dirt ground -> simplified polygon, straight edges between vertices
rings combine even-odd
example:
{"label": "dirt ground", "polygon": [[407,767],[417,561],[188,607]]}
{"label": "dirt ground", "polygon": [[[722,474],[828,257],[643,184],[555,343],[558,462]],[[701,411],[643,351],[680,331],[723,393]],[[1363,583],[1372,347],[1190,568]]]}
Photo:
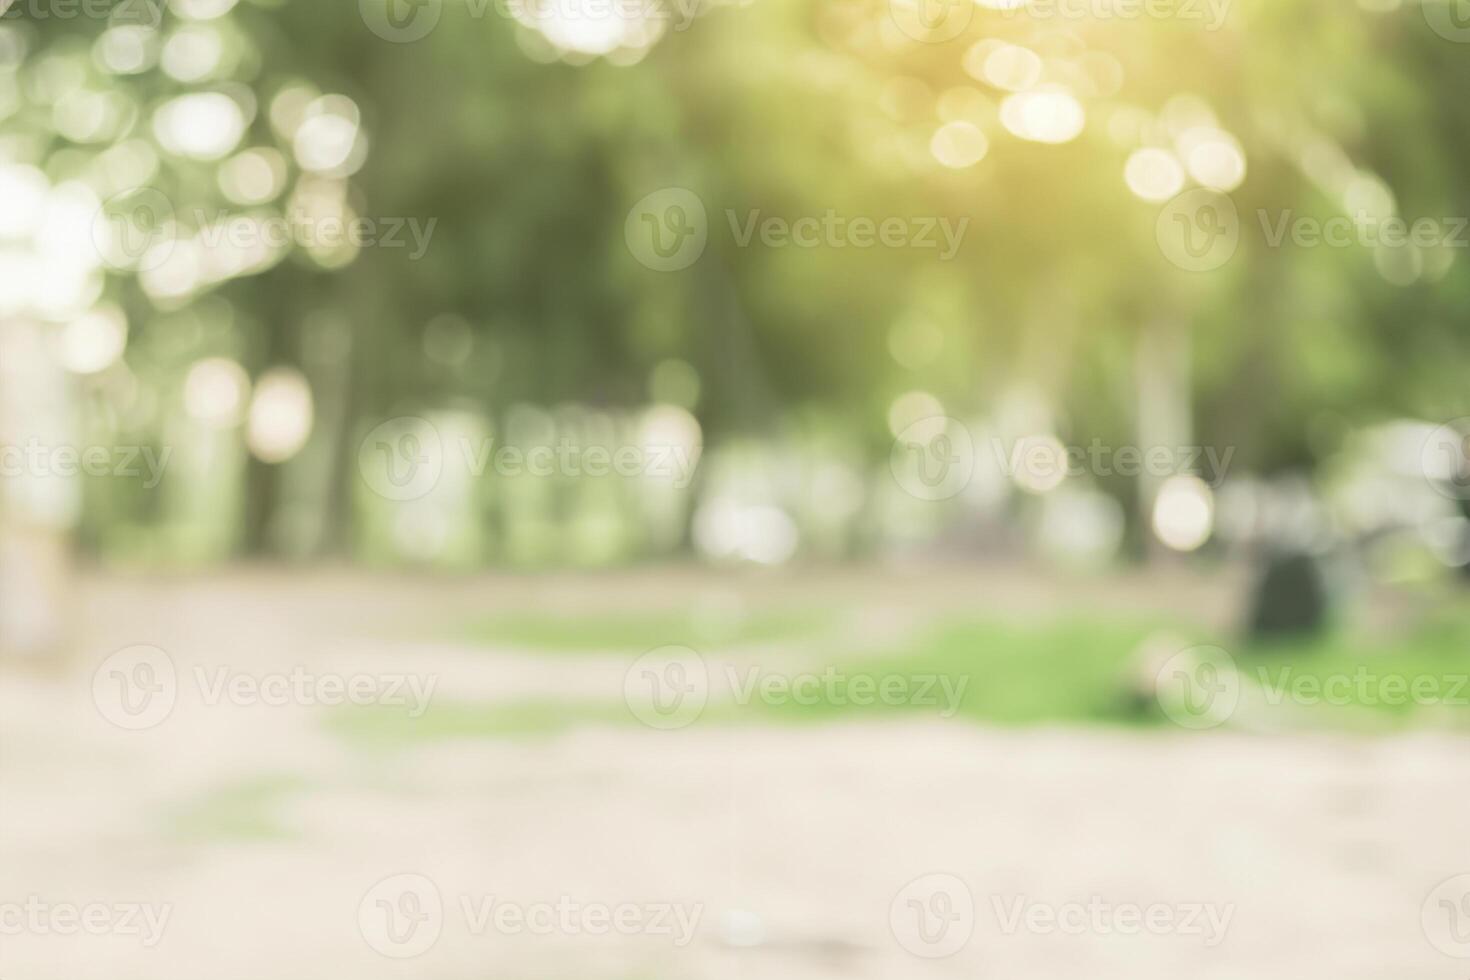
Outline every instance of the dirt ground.
{"label": "dirt ground", "polygon": [[[1224,620],[1219,584],[1097,582],[1059,594],[1016,574],[856,574],[713,580],[690,574],[426,580],[254,571],[198,579],[86,578],[77,591],[74,656],[64,665],[0,672],[0,976],[8,980],[323,980],[521,978],[976,978],[1449,980],[1470,975],[1454,917],[1460,892],[1435,888],[1470,869],[1470,742],[1447,735],[1350,736],[1057,729],[996,730],[934,719],[791,727],[692,726],[673,732],[607,722],[541,735],[436,739],[364,747],[331,732],[322,706],[209,703],[182,692],[167,720],[140,731],[123,730],[99,709],[92,681],[108,653],[135,642],[169,650],[181,675],[226,664],[260,673],[306,665],[319,672],[410,670],[438,675],[441,695],[512,701],[570,692],[619,698],[626,660],[474,650],[422,639],[424,619],[493,608],[675,606],[712,587],[744,596],[844,596],[880,620],[883,608],[911,616],[956,603],[1032,609],[1169,605]],[[65,907],[100,907],[97,934],[66,934]]]}

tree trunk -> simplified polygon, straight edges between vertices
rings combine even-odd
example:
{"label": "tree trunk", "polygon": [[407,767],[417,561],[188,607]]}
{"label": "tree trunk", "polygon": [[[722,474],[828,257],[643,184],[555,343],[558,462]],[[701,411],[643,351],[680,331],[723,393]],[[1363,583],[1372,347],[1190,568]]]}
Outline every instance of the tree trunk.
{"label": "tree trunk", "polygon": [[[1190,339],[1187,325],[1181,318],[1158,318],[1148,324],[1140,335],[1136,355],[1137,401],[1135,431],[1139,448],[1146,458],[1151,447],[1167,447],[1172,450],[1190,445],[1192,441]],[[1144,530],[1146,554],[1152,561],[1164,556],[1167,550],[1152,532],[1152,510],[1160,488],[1167,475],[1154,473],[1145,465],[1140,470],[1138,493],[1140,525]]]}

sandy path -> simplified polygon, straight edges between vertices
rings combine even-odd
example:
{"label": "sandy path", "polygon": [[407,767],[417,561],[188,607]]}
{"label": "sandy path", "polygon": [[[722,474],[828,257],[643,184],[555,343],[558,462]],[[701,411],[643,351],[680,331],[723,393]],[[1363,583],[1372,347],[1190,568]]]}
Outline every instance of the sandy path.
{"label": "sandy path", "polygon": [[[209,705],[184,697],[166,723],[126,733],[98,714],[85,656],[56,676],[0,673],[0,975],[9,980],[492,978],[879,978],[930,977],[1332,980],[1464,978],[1470,962],[1445,955],[1426,936],[1420,913],[1438,882],[1469,869],[1470,741],[1436,734],[1380,738],[988,729],[935,721],[870,722],[794,729],[588,727],[545,738],[438,741],[374,752],[326,734],[319,708]],[[328,594],[314,613],[300,588],[215,586],[176,590],[165,604],[108,586],[88,595],[87,640],[158,641],[187,667],[248,660],[253,668],[402,662],[427,656],[463,690],[554,689],[570,682],[563,662],[540,677],[530,657],[470,657],[342,629],[347,594]],[[156,946],[133,934],[63,936],[7,926],[5,909],[35,896],[49,907],[137,903],[169,918]],[[189,830],[201,802],[264,785],[241,804],[284,832],[277,836]],[[525,916],[556,915],[545,935],[479,918],[489,900]],[[619,679],[615,671],[593,670],[579,682],[590,691]],[[628,935],[599,921],[622,914]],[[1155,915],[1153,933],[1129,916]]]}

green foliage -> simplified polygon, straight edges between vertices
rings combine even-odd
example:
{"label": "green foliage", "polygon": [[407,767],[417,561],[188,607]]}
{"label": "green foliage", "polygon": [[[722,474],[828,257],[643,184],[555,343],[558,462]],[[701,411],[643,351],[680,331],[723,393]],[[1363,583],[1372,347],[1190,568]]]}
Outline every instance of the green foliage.
{"label": "green foliage", "polygon": [[[1309,161],[1332,155],[1363,181],[1388,189],[1405,219],[1465,214],[1463,50],[1430,30],[1418,0],[1321,12],[1307,1],[1230,3],[1219,26],[1178,17],[1071,21],[977,7],[966,31],[939,44],[905,38],[882,2],[701,5],[699,18],[643,49],[605,58],[562,51],[491,4],[445,3],[441,26],[421,42],[395,45],[373,34],[352,4],[246,2],[210,21],[224,52],[205,77],[186,83],[155,67],[133,74],[103,71],[93,51],[107,20],[6,17],[7,85],[19,94],[2,119],[5,155],[43,168],[53,182],[84,178],[100,153],[129,141],[156,144],[155,110],[181,92],[225,92],[253,109],[241,146],[281,150],[293,191],[306,178],[271,113],[282,93],[341,93],[359,110],[367,163],[340,181],[353,214],[438,221],[431,247],[416,261],[400,250],[324,251],[298,247],[250,275],[164,297],[124,275],[110,275],[106,291],[132,314],[127,365],[158,407],[140,426],[151,439],[167,438],[184,369],[202,356],[236,357],[253,377],[278,364],[299,367],[322,399],[321,435],[307,449],[311,479],[250,461],[243,542],[215,542],[201,552],[342,550],[355,507],[348,435],[387,415],[467,408],[492,416],[519,402],[635,408],[646,401],[650,371],[670,357],[692,364],[702,383],[697,415],[710,445],[815,413],[880,462],[888,444],[886,409],[900,392],[929,390],[955,415],[990,413],[1015,384],[1039,390],[1069,442],[1127,440],[1135,411],[1132,354],[1151,323],[1180,322],[1191,335],[1194,412],[1201,441],[1238,448],[1237,466],[1265,471],[1315,463],[1324,450],[1305,435],[1319,415],[1361,425],[1402,413],[1441,419],[1466,412],[1463,253],[1422,255],[1403,281],[1389,281],[1369,248],[1264,248],[1256,213],[1335,217],[1348,206]],[[1249,170],[1234,196],[1244,239],[1231,265],[1205,276],[1170,266],[1154,238],[1158,205],[1131,195],[1122,178],[1126,158],[1180,106],[1202,107],[1240,142]],[[916,249],[739,247],[728,216],[761,215],[938,216],[969,223],[962,247],[950,262]],[[1062,146],[1022,140],[998,122],[1007,92],[977,77],[967,57],[985,39],[1028,45],[1085,106],[1088,126]],[[673,275],[640,267],[622,239],[630,205],[667,185],[693,189],[710,213],[710,248],[696,266]],[[122,99],[124,123],[92,142],[58,131],[55,91],[76,71],[88,92]],[[162,149],[149,182],[188,209],[225,207],[216,165]],[[935,128],[960,116],[984,130],[989,152],[976,164],[949,170],[928,152]],[[939,357],[902,364],[891,354],[893,332],[915,321],[937,330]],[[462,359],[431,356],[431,325],[448,314],[466,326],[473,345]],[[152,521],[138,503],[97,503],[90,544],[116,537],[106,525]],[[156,44],[191,26],[166,9]],[[308,509],[315,532],[304,536],[280,529]]]}

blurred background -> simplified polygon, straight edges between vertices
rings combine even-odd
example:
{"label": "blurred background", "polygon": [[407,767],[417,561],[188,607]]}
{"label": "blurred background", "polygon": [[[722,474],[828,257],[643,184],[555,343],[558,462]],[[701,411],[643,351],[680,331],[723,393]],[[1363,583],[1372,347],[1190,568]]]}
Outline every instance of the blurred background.
{"label": "blurred background", "polygon": [[418,977],[1054,976],[1459,977],[1470,954],[1470,867],[1460,815],[1470,799],[1470,409],[1467,149],[1470,10],[1461,0],[1364,0],[1331,6],[1244,0],[0,0],[0,972],[10,980],[195,976]]}

